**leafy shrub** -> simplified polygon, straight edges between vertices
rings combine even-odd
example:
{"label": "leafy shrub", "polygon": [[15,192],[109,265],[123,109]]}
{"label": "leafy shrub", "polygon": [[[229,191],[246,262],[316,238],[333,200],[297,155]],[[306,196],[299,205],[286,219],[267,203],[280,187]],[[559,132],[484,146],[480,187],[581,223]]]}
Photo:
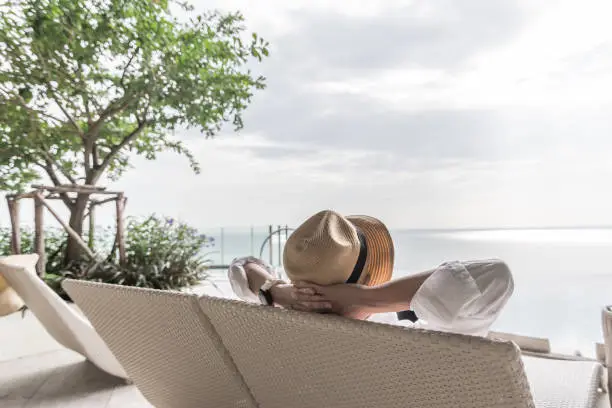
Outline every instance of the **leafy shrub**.
{"label": "leafy shrub", "polygon": [[[106,261],[96,265],[87,260],[83,260],[62,266],[66,237],[62,230],[45,231],[47,259],[47,267],[45,280],[49,286],[65,299],[69,300],[68,295],[61,289],[61,281],[66,278],[79,279],[130,286],[158,289],[180,289],[197,283],[208,278],[209,261],[202,252],[208,238],[188,225],[169,218],[153,215],[145,219],[127,218],[125,239],[126,262],[119,266],[117,250],[114,244],[114,232],[112,228],[103,229],[100,234],[96,234],[95,248],[100,255],[106,253]],[[33,234],[31,230],[22,229],[22,253],[33,252]],[[8,254],[10,250],[10,230],[0,229],[0,253]]]}
{"label": "leafy shrub", "polygon": [[[62,229],[56,228],[47,228],[44,233],[45,237],[45,243],[46,265],[45,270],[51,273],[59,271],[62,267],[63,258],[67,237],[66,233]],[[21,227],[21,253],[34,253],[34,233],[33,228]],[[0,228],[0,256],[8,256],[11,252],[11,232],[10,228]]]}
{"label": "leafy shrub", "polygon": [[124,276],[117,278],[119,284],[125,284],[148,287],[159,289],[168,289],[192,285],[207,277],[209,261],[204,258],[202,252],[207,240],[206,236],[184,223],[175,221],[171,218],[159,217],[154,215],[141,222],[134,218],[128,219],[126,238],[126,252],[127,262],[123,269],[127,271]]}

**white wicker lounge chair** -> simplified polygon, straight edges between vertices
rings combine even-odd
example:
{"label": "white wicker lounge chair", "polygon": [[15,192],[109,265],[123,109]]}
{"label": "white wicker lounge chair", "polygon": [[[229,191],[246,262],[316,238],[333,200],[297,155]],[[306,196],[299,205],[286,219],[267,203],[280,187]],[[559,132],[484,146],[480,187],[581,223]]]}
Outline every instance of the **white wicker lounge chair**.
{"label": "white wicker lounge chair", "polygon": [[578,362],[522,357],[519,348],[512,342],[405,328],[266,307],[225,299],[66,280],[64,286],[124,365],[143,394],[158,408],[255,406],[263,408],[358,407],[481,408],[554,408],[609,408],[608,397],[601,385],[602,366],[595,362]]}
{"label": "white wicker lounge chair", "polygon": [[36,275],[35,266],[39,256],[35,254],[29,255],[16,255],[0,258],[0,273],[16,293],[21,297],[28,308],[37,318],[46,330],[58,343],[71,350],[82,355],[102,370],[120,378],[127,379],[125,371],[89,322],[69,306]]}
{"label": "white wicker lounge chair", "polygon": [[212,322],[257,401],[265,408],[296,407],[418,407],[424,408],[457,407],[534,407],[518,349],[513,343],[430,331],[409,329],[330,316],[294,312],[202,296],[199,303]]}
{"label": "white wicker lounge chair", "polygon": [[156,408],[256,408],[257,406],[208,319],[199,308],[196,295],[177,292],[149,290],[138,288],[65,280],[62,285],[72,299],[76,302],[126,369],[144,397]]}

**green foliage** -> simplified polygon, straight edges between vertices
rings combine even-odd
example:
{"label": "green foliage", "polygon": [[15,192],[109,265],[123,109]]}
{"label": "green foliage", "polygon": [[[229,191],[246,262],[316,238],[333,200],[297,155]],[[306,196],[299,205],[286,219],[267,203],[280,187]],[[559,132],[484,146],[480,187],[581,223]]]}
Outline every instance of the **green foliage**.
{"label": "green foliage", "polygon": [[[51,255],[48,259],[45,282],[64,298],[69,299],[61,287],[61,281],[66,278],[81,279],[122,285],[161,289],[180,289],[197,283],[208,278],[208,270],[209,262],[202,253],[207,237],[186,224],[167,218],[153,215],[143,220],[129,218],[126,228],[126,264],[118,265],[116,251],[112,245],[114,237],[109,229],[104,229],[100,234],[96,234],[96,248],[113,248],[107,252],[107,261],[92,269],[93,264],[84,260],[72,262],[66,266],[62,266],[60,257]],[[48,254],[60,253],[66,242],[66,237],[58,230],[46,230],[46,250]],[[22,229],[22,253],[33,252],[33,235],[30,229]],[[8,254],[10,246],[10,230],[0,228],[0,254]],[[50,261],[54,256],[57,261]]]}
{"label": "green foliage", "polygon": [[[55,228],[50,228],[45,230],[46,271],[53,273],[58,271],[62,268],[63,254],[66,243],[66,234],[63,230]],[[34,253],[34,231],[30,228],[21,227],[21,249],[22,253]],[[11,233],[9,228],[0,228],[0,256],[8,256],[11,252],[10,247]]]}
{"label": "green foliage", "polygon": [[[129,167],[128,154],[134,153],[154,160],[159,152],[170,150],[186,156],[195,172],[199,171],[198,163],[181,141],[170,136],[174,128],[197,128],[208,136],[216,135],[225,123],[230,122],[238,129],[242,127],[242,113],[250,102],[255,90],[264,89],[264,77],[253,75],[247,67],[268,55],[267,43],[256,34],[246,35],[242,14],[213,12],[196,15],[189,6],[169,1],[133,0],[10,0],[0,4],[0,190],[21,191],[42,173],[55,184],[80,182],[95,184],[106,171],[112,179],[118,177]],[[170,10],[177,7],[191,16],[186,22],[173,16]],[[63,194],[64,201],[69,208],[73,203]]]}
{"label": "green foliage", "polygon": [[126,228],[126,263],[119,268],[114,264],[107,264],[93,272],[88,278],[94,280],[124,285],[162,289],[175,289],[192,285],[206,278],[209,262],[202,256],[202,249],[206,241],[206,237],[187,225],[170,219],[153,215],[144,220],[133,218],[129,219]]}
{"label": "green foliage", "polygon": [[125,275],[116,283],[123,284],[121,280],[125,279],[135,286],[144,286],[162,289],[191,285],[202,279],[207,270],[208,261],[202,258],[201,252],[207,240],[206,236],[184,223],[176,221],[171,218],[152,216],[141,222],[136,219],[130,219],[127,224],[126,245],[126,254],[127,258],[126,269],[131,271],[133,275]]}

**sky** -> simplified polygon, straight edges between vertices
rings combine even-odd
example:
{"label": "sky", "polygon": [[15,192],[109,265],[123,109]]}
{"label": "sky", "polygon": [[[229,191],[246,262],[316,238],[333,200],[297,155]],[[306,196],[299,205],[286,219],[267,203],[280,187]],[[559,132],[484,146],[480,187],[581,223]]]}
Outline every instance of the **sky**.
{"label": "sky", "polygon": [[420,0],[281,0],[221,0],[204,5],[243,12],[247,27],[270,42],[270,58],[252,69],[267,77],[267,89],[257,94],[244,116],[245,128],[237,135],[228,130],[211,141],[190,130],[175,135],[188,143],[203,167],[200,176],[192,173],[185,159],[168,153],[155,162],[139,161],[113,188],[126,190],[129,214],[160,213],[180,218],[200,227],[295,224],[321,209],[333,209],[346,214],[367,214],[378,217],[393,228],[543,227],[548,226],[612,225],[612,86],[612,3],[608,0],[559,1],[529,0]]}

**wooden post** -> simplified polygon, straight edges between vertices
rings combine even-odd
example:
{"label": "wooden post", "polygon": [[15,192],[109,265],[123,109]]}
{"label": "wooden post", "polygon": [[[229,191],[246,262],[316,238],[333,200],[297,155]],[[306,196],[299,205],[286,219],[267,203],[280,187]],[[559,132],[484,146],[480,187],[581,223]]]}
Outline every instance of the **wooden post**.
{"label": "wooden post", "polygon": [[40,194],[36,194],[35,199],[45,206],[49,211],[63,227],[71,237],[75,239],[84,251],[92,260],[96,261],[96,255],[92,252],[84,241],[79,234],[70,227],[57,213],[44,199]]}
{"label": "wooden post", "polygon": [[21,240],[19,216],[20,214],[19,207],[19,203],[18,199],[8,196],[6,197],[10,218],[12,231],[11,238],[11,254],[21,254]]}
{"label": "wooden post", "polygon": [[126,261],[124,229],[124,211],[126,200],[122,192],[117,196],[116,203],[116,220],[117,234],[116,238],[119,252],[119,259],[120,265],[124,265]]}
{"label": "wooden post", "polygon": [[34,246],[35,251],[39,256],[36,266],[36,271],[40,277],[45,277],[45,271],[46,258],[45,249],[44,226],[44,208],[40,201],[36,199],[34,201],[34,207],[35,211],[34,216],[35,229]]}
{"label": "wooden post", "polygon": [[88,241],[88,245],[91,250],[95,252],[95,247],[94,249],[95,241],[95,210],[97,203],[97,202],[92,200],[90,203],[89,208],[89,222]]}

